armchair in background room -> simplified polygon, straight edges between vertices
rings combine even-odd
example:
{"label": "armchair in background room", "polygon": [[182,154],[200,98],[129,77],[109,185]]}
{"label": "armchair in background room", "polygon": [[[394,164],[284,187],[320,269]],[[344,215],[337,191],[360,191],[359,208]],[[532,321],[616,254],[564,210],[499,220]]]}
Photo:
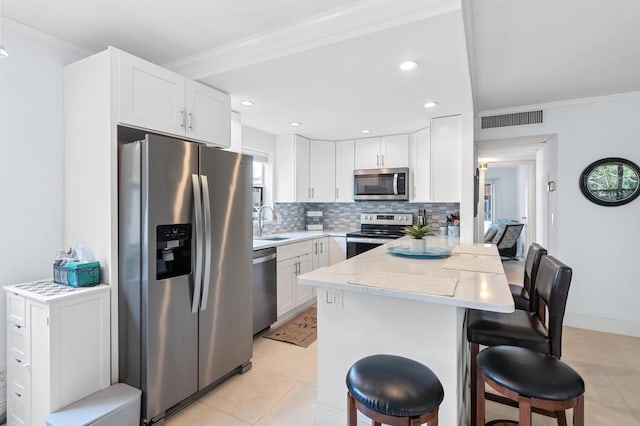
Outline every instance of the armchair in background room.
{"label": "armchair in background room", "polygon": [[494,224],[489,228],[485,234],[485,243],[491,243],[497,246],[501,258],[512,259],[516,257],[518,250],[518,240],[525,224],[514,222],[506,222],[498,225]]}

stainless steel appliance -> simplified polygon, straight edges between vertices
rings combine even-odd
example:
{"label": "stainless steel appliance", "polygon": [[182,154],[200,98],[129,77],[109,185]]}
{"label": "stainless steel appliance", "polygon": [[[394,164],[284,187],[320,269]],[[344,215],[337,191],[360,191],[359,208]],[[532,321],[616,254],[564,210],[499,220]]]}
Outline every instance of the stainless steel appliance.
{"label": "stainless steel appliance", "polygon": [[369,200],[409,200],[409,168],[390,168],[388,169],[368,169],[354,170],[354,200],[358,201]]}
{"label": "stainless steel appliance", "polygon": [[346,233],[347,249],[347,259],[371,249],[404,236],[402,229],[413,224],[413,217],[412,213],[365,213],[360,215],[361,228],[359,232]]}
{"label": "stainless steel appliance", "polygon": [[183,406],[231,374],[249,370],[252,353],[252,270],[251,266],[252,238],[252,157],[148,133],[143,141],[119,144],[119,380],[142,390],[142,421],[146,424],[154,423]]}
{"label": "stainless steel appliance", "polygon": [[253,251],[253,335],[255,335],[271,326],[277,319],[277,268],[276,247],[263,249]]}

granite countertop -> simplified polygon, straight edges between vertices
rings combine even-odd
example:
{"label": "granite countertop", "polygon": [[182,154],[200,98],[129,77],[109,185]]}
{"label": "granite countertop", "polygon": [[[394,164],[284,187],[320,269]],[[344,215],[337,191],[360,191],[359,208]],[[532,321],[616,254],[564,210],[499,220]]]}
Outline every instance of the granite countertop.
{"label": "granite countertop", "polygon": [[324,231],[297,231],[286,233],[264,235],[263,238],[278,237],[282,237],[286,239],[276,241],[254,237],[253,242],[253,250],[268,248],[297,242],[321,237],[330,236],[344,237],[348,232],[352,232],[351,230],[337,231],[339,230],[331,231],[326,230]]}
{"label": "granite countertop", "polygon": [[[399,257],[387,252],[388,247],[409,246],[409,240],[406,236],[329,267],[320,268],[299,276],[298,283],[324,288],[381,295],[498,312],[514,312],[514,304],[496,246],[480,244],[459,244],[459,237],[427,237],[427,246],[445,248],[453,251],[449,258],[434,259]],[[480,269],[493,272],[478,272]],[[446,296],[448,290],[452,291]]]}

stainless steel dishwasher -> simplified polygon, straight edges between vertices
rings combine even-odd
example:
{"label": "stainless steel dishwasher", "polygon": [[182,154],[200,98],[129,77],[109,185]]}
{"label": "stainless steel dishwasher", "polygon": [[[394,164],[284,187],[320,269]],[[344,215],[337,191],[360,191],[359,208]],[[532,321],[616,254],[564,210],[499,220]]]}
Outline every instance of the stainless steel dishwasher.
{"label": "stainless steel dishwasher", "polygon": [[253,251],[253,333],[254,335],[270,327],[277,319],[277,272],[276,247],[263,249]]}

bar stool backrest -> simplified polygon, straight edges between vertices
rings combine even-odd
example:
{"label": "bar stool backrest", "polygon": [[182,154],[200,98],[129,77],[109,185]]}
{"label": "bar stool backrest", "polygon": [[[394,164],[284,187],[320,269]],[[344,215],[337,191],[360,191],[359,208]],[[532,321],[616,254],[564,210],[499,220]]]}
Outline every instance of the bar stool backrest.
{"label": "bar stool backrest", "polygon": [[537,316],[542,319],[545,318],[545,310],[548,315],[547,327],[550,346],[550,355],[557,358],[561,358],[562,328],[568,294],[572,276],[572,269],[552,256],[542,256],[536,279],[536,284],[535,291],[537,300]]}
{"label": "bar stool backrest", "polygon": [[529,295],[530,305],[530,311],[535,312],[537,309],[536,303],[538,299],[534,297],[535,293],[535,285],[538,271],[541,259],[544,255],[547,255],[547,250],[537,243],[533,243],[529,246],[525,262],[523,284]]}

